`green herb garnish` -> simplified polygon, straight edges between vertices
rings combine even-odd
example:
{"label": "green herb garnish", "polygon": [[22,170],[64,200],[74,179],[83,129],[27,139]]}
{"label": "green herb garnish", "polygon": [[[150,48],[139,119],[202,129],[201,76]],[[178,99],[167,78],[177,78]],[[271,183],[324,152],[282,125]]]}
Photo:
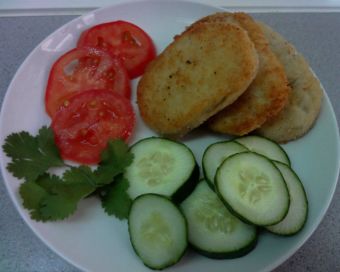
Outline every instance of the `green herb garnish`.
{"label": "green herb garnish", "polygon": [[107,214],[111,215],[115,215],[118,219],[123,219],[128,217],[129,212],[132,201],[127,193],[129,185],[128,181],[124,177],[120,177],[117,181],[105,187],[105,190],[102,191],[101,196],[102,202],[102,206]]}
{"label": "green herb garnish", "polygon": [[[61,220],[66,218],[74,213],[80,200],[96,192],[101,192],[102,205],[107,213],[115,216],[120,219],[127,218],[127,214],[131,203],[131,200],[127,194],[128,182],[121,178],[117,179],[123,173],[125,168],[131,164],[133,157],[124,141],[120,140],[115,140],[109,141],[107,147],[101,154],[101,162],[95,170],[83,165],[76,167],[65,164],[61,158],[57,147],[54,142],[53,131],[49,128],[43,126],[35,137],[26,132],[13,133],[6,138],[3,149],[7,156],[11,158],[11,162],[8,163],[7,168],[14,176],[20,179],[24,179],[24,182],[20,185],[19,192],[23,202],[23,206],[30,211],[31,218],[38,221],[52,221]],[[66,169],[61,176],[53,175],[48,171],[56,167],[64,167]]]}
{"label": "green herb garnish", "polygon": [[58,148],[56,147],[52,130],[46,127],[42,127],[39,131],[38,135],[34,137],[25,131],[9,135],[5,140],[3,147],[3,149],[7,156],[12,158],[12,160],[7,166],[8,171],[18,178],[23,178],[27,181],[34,181],[41,175],[46,172],[49,168],[63,166],[64,164],[59,154]]}

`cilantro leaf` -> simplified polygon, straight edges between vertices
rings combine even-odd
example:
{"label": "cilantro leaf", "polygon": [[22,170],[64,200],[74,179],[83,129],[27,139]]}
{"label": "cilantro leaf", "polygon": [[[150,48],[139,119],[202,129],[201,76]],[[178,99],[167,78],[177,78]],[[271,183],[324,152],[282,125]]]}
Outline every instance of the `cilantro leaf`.
{"label": "cilantro leaf", "polygon": [[111,184],[105,187],[105,190],[101,196],[102,206],[107,214],[116,216],[119,219],[124,219],[128,218],[129,211],[132,203],[132,201],[127,192],[129,185],[128,180],[122,177],[115,181]]}
{"label": "cilantro leaf", "polygon": [[30,181],[21,184],[19,189],[19,193],[23,201],[23,205],[26,209],[30,210],[34,210],[39,208],[39,204],[41,200],[45,197],[47,193],[46,190],[36,183],[37,182]]}
{"label": "cilantro leaf", "polygon": [[46,191],[47,193],[52,194],[56,194],[58,191],[58,186],[60,189],[60,184],[61,184],[63,180],[58,176],[54,175],[50,175],[46,173],[37,178],[36,183],[38,185]]}
{"label": "cilantro leaf", "polygon": [[[126,218],[131,204],[131,200],[126,191],[128,187],[128,182],[122,178],[113,180],[123,173],[125,168],[130,165],[133,159],[133,155],[124,141],[120,140],[109,141],[106,149],[102,152],[101,161],[97,169],[93,171],[90,167],[82,165],[78,167],[66,165],[61,158],[57,147],[54,141],[53,131],[47,127],[42,127],[36,136],[33,136],[27,132],[12,133],[4,140],[3,149],[6,154],[11,160],[6,167],[16,178],[22,178],[26,181],[20,185],[19,191],[24,207],[29,210],[31,218],[38,221],[50,221],[61,220],[66,218],[74,213],[80,200],[97,192],[107,192],[102,196],[103,206],[106,212],[114,215],[121,219]],[[47,172],[51,167],[62,167],[68,167],[61,176],[52,175]]]}
{"label": "cilantro leaf", "polygon": [[39,177],[37,183],[47,191],[51,195],[64,195],[67,199],[77,201],[92,193],[96,188],[95,186],[88,182],[87,177],[84,178],[83,173],[79,174],[78,171],[80,171],[79,168],[83,168],[92,173],[89,167],[85,166],[79,167],[73,167],[70,169],[65,171],[62,178],[54,175],[50,175],[46,174]]}
{"label": "cilantro leaf", "polygon": [[63,180],[68,183],[72,185],[80,184],[86,184],[94,188],[97,186],[96,181],[96,177],[92,171],[90,167],[82,165],[83,166],[76,167],[72,167],[63,173]]}
{"label": "cilantro leaf", "polygon": [[35,156],[37,152],[37,146],[36,139],[26,131],[22,131],[24,132],[14,133],[9,135],[5,140],[5,144],[3,145],[3,149],[7,156],[9,156],[13,158],[14,159],[19,159],[22,157]]}
{"label": "cilantro leaf", "polygon": [[5,139],[5,143],[3,145],[3,149],[7,156],[11,157],[12,161],[7,165],[7,169],[17,178],[23,178],[29,181],[34,181],[51,167],[59,166],[63,166],[64,164],[60,156],[57,148],[54,142],[53,133],[51,129],[43,126],[39,131],[38,135],[34,137],[25,131],[11,134]]}
{"label": "cilantro leaf", "polygon": [[45,189],[35,182],[33,181],[28,181],[21,184],[19,190],[20,195],[23,201],[23,206],[30,211],[30,214],[31,218],[37,221],[46,221],[49,219],[43,217],[40,212],[40,204],[43,199],[48,195],[48,193]]}
{"label": "cilantro leaf", "polygon": [[53,163],[53,166],[62,166],[63,162],[60,156],[58,147],[56,145],[54,141],[54,134],[52,130],[52,129],[45,126],[43,126],[39,131],[38,133],[37,140],[39,148],[40,151],[48,158],[51,163]]}
{"label": "cilantro leaf", "polygon": [[123,173],[124,169],[132,163],[133,158],[133,154],[129,151],[129,147],[124,141],[120,140],[109,141],[106,149],[102,152],[101,157],[101,161],[95,173],[97,177],[97,185],[102,186],[108,184],[112,182],[114,177],[122,173]]}
{"label": "cilantro leaf", "polygon": [[78,201],[75,199],[70,199],[65,195],[61,194],[61,195],[57,194],[59,195],[49,195],[41,200],[39,207],[39,214],[41,219],[51,221],[61,220],[66,218],[75,212],[77,205]]}
{"label": "cilantro leaf", "polygon": [[90,184],[85,180],[73,175],[73,171],[76,171],[80,169],[75,168],[65,172],[66,176],[71,177],[72,175],[78,179],[64,180],[57,176],[53,175],[45,174],[41,176],[35,181],[28,181],[21,184],[19,191],[23,201],[23,206],[30,211],[31,218],[38,221],[50,221],[61,220],[71,215],[75,212],[78,203],[81,199],[94,191],[96,187]]}
{"label": "cilantro leaf", "polygon": [[28,181],[21,184],[19,190],[20,195],[23,201],[23,206],[30,211],[31,218],[37,221],[48,221],[50,218],[43,215],[40,210],[41,204],[48,196],[52,195],[56,188],[61,181],[57,176],[52,176],[45,174],[41,176],[35,181]]}
{"label": "cilantro leaf", "polygon": [[78,203],[81,199],[95,191],[96,188],[93,184],[93,174],[90,168],[86,166],[81,166],[79,167],[72,167],[64,172],[62,179],[55,176],[43,175],[38,181],[41,186],[45,188],[48,193],[45,197],[41,199],[39,207],[39,213],[42,218],[51,221],[60,220],[64,219],[74,213]]}

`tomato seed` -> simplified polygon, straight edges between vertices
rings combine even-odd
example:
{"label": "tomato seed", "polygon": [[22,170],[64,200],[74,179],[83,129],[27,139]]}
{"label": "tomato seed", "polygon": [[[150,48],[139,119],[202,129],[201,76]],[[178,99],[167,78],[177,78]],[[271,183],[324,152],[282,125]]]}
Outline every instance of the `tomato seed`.
{"label": "tomato seed", "polygon": [[80,130],[80,134],[83,136],[85,136],[87,133],[87,129],[84,128]]}
{"label": "tomato seed", "polygon": [[109,80],[113,81],[115,79],[115,75],[116,73],[112,70],[108,72],[107,76]]}
{"label": "tomato seed", "polygon": [[95,109],[97,105],[97,101],[96,100],[92,100],[92,101],[88,103],[88,108],[91,109]]}
{"label": "tomato seed", "polygon": [[135,38],[134,40],[134,38],[129,31],[125,31],[124,33],[123,31],[123,38],[122,36],[123,42],[126,42],[134,46],[139,46],[139,45],[136,40]]}

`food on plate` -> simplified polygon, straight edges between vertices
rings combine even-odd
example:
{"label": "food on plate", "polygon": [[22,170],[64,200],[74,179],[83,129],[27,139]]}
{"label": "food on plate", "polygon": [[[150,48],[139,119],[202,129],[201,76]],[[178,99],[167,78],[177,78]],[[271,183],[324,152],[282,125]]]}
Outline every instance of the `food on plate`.
{"label": "food on plate", "polygon": [[290,199],[286,183],[279,170],[271,160],[262,155],[252,152],[242,152],[229,157],[219,166],[215,176],[215,183],[216,191],[219,195],[221,199],[232,212],[244,221],[250,224],[261,226],[266,226],[275,224],[281,221],[287,214],[290,202]]}
{"label": "food on plate", "polygon": [[96,48],[75,48],[61,56],[53,65],[51,69],[45,94],[45,109],[52,119],[60,107],[68,103],[70,98],[74,95],[80,92],[93,89],[107,89],[129,98],[131,92],[130,81],[127,72],[122,63],[118,58],[114,57],[108,53]]}
{"label": "food on plate", "polygon": [[235,141],[231,140],[226,140],[228,141],[223,141],[212,144],[208,146],[204,152],[202,159],[202,163],[203,173],[206,181],[213,190],[215,189],[214,185],[214,181],[215,175],[217,169],[224,160],[228,157],[237,153],[248,151],[248,148],[241,144]]}
{"label": "food on plate", "polygon": [[[308,203],[307,196],[301,181],[295,172],[289,164],[290,160],[284,149],[278,144],[260,136],[244,136],[227,141],[222,141],[214,143],[208,146],[204,152],[202,160],[203,172],[207,184],[218,194],[220,198],[231,211],[242,220],[249,221],[256,225],[260,225],[265,224],[265,228],[273,233],[280,235],[294,235],[302,229],[306,222],[308,214]],[[289,199],[288,209],[285,216],[277,223],[272,225],[265,221],[276,211],[282,209],[284,205],[277,205],[273,202],[279,201],[286,197],[288,191]],[[245,152],[239,145],[243,145],[248,151]],[[265,209],[270,209],[269,213],[264,212]],[[213,184],[208,180],[213,177]],[[282,178],[283,178],[285,186],[282,186]],[[281,189],[277,190],[279,186]]]}
{"label": "food on plate", "polygon": [[214,116],[209,120],[208,125],[213,131],[235,135],[244,135],[261,126],[265,121],[278,113],[285,106],[288,101],[288,97],[290,89],[283,67],[271,50],[265,37],[260,28],[250,16],[244,13],[217,13],[201,19],[193,24],[219,22],[229,24],[234,24],[246,30],[250,38],[254,45],[259,57],[259,68],[256,76],[246,91],[232,104],[228,106]]}
{"label": "food on plate", "polygon": [[215,175],[217,169],[225,159],[237,153],[248,151],[248,148],[241,144],[235,141],[231,140],[226,140],[228,141],[224,141],[213,143],[207,147],[203,154],[202,160],[202,164],[203,172],[205,179],[213,190],[215,189]]}
{"label": "food on plate", "polygon": [[135,123],[135,116],[130,101],[126,98],[109,90],[91,90],[77,94],[70,99],[68,104],[63,106],[53,118],[51,126],[55,135],[55,140],[63,159],[72,160],[80,163],[89,164],[97,164],[100,160],[100,154],[105,148],[109,139],[120,139],[127,140],[133,131]]}
{"label": "food on plate", "polygon": [[[121,140],[109,141],[102,153],[99,165],[94,169],[84,165],[72,166],[65,164],[61,158],[51,128],[43,127],[35,137],[26,132],[14,133],[7,137],[2,149],[12,159],[6,168],[15,176],[25,180],[18,189],[24,205],[33,220],[45,222],[66,219],[75,212],[79,201],[91,195],[99,195],[105,212],[120,219],[128,219],[130,239],[132,246],[145,265],[153,269],[162,269],[175,264],[183,257],[189,243],[198,252],[210,258],[234,258],[243,256],[255,248],[258,236],[257,226],[263,226],[270,232],[280,235],[294,235],[302,229],[307,219],[308,211],[308,201],[301,181],[289,166],[274,160],[286,154],[280,146],[264,138],[257,136],[249,136],[238,138],[228,142],[220,142],[209,145],[203,155],[204,167],[210,167],[209,172],[214,172],[214,186],[207,179],[199,181],[199,173],[192,151],[182,143],[163,138],[153,137],[140,140],[130,148]],[[55,167],[67,167],[61,176],[50,174],[49,170]],[[92,93],[99,95],[103,92],[112,96],[119,96],[109,91],[97,91]],[[76,99],[92,92],[88,91],[80,94],[71,99]],[[134,198],[129,190],[130,185],[137,193]],[[260,152],[268,157],[254,152]],[[246,145],[243,149],[241,143]]]}
{"label": "food on plate", "polygon": [[256,226],[247,224],[242,221],[231,213],[225,206],[214,191],[208,186],[207,182],[202,179],[191,195],[182,202],[180,206],[188,223],[188,239],[191,246],[198,252],[208,257],[219,259],[240,257],[246,254],[256,247],[258,234]]}
{"label": "food on plate", "polygon": [[109,52],[113,55],[121,59],[129,74],[130,78],[135,78],[143,74],[147,65],[156,55],[156,51],[153,42],[147,33],[139,27],[129,22],[123,21],[120,20],[96,25],[83,32],[77,44],[78,47],[95,47]]}
{"label": "food on plate", "polygon": [[[198,181],[196,187],[179,203],[170,198],[169,192],[161,191],[155,192],[151,186],[143,187],[143,191],[135,199],[132,203],[128,219],[130,240],[135,251],[145,265],[153,269],[162,269],[178,262],[183,255],[187,242],[199,253],[210,258],[220,259],[241,257],[254,249],[257,243],[259,234],[257,226],[263,227],[273,233],[280,235],[293,235],[302,229],[307,219],[308,201],[302,184],[296,173],[286,164],[275,160],[284,158],[285,163],[290,161],[282,147],[268,139],[257,136],[246,136],[227,141],[217,142],[208,146],[203,155],[203,163],[213,168],[208,170],[214,173],[214,187],[206,178]],[[179,150],[185,151],[187,148],[181,144],[161,138],[151,137],[136,143],[130,150],[135,158],[133,163],[124,171],[138,170],[135,165],[144,166],[140,169],[140,178],[151,177],[154,185],[161,172],[157,170],[167,168],[165,162],[171,162],[167,156],[159,156],[166,151],[176,149],[176,143],[183,146],[175,152],[178,158],[186,157]],[[183,215],[188,234],[184,237]],[[143,150],[148,150],[142,161],[140,154],[144,154]],[[163,167],[156,167],[150,161],[156,162]],[[131,181],[131,175],[124,175],[127,180]],[[182,214],[173,203],[178,203]],[[162,186],[169,187],[167,183],[162,183]],[[180,244],[178,238],[182,236]],[[240,143],[245,144],[244,149]],[[155,176],[152,172],[159,173]],[[136,186],[137,181],[131,186]]]}
{"label": "food on plate", "polygon": [[306,222],[308,214],[308,203],[307,196],[302,183],[296,173],[288,166],[279,162],[275,162],[275,164],[279,169],[285,180],[288,188],[290,199],[290,206],[287,214],[284,219],[280,222],[276,224],[271,226],[267,226],[266,229],[276,234],[283,235],[291,235],[295,234],[301,230]]}
{"label": "food on plate", "polygon": [[[71,166],[67,164],[61,159],[58,148],[55,143],[52,129],[45,126],[38,130],[40,131],[34,136],[25,131],[10,134],[6,138],[2,147],[4,152],[11,160],[7,165],[8,171],[14,176],[25,181],[20,184],[19,191],[22,201],[23,207],[29,211],[32,220],[45,222],[50,221],[63,220],[72,215],[76,210],[79,201],[97,192],[113,188],[120,194],[118,195],[107,194],[102,202],[103,209],[109,214],[113,214],[118,218],[127,218],[127,214],[126,207],[130,206],[131,200],[127,200],[127,182],[121,179],[117,183],[117,178],[133,160],[133,155],[129,152],[127,144],[121,140],[109,141],[105,149],[102,153],[101,160],[97,168],[93,170],[89,167],[84,165],[76,166]],[[61,170],[64,172],[60,175],[50,174],[56,170]]]}
{"label": "food on plate", "polygon": [[[101,200],[101,203],[104,210],[108,215],[113,216],[121,220],[129,218],[128,216],[132,202],[132,200],[128,194],[127,189],[129,188],[129,184],[127,180],[120,176],[115,178],[114,182],[103,187],[98,190],[98,194]],[[114,160],[114,163],[120,165],[121,162]],[[133,158],[132,152],[127,153]],[[129,162],[129,165],[132,160]],[[126,166],[126,163],[123,165]]]}
{"label": "food on plate", "polygon": [[124,21],[114,21],[95,26],[83,32],[78,42],[78,47],[62,55],[53,65],[49,77],[45,95],[45,109],[52,119],[52,127],[55,134],[56,142],[63,158],[86,164],[94,164],[100,162],[100,154],[110,139],[121,139],[126,140],[130,135],[134,127],[135,119],[132,106],[129,100],[131,96],[130,78],[138,76],[143,73],[146,66],[155,56],[156,52],[152,40],[142,29],[135,25]]}
{"label": "food on plate", "polygon": [[218,23],[201,23],[185,31],[180,35],[176,36],[174,40],[148,67],[145,73],[139,82],[137,90],[138,104],[141,115],[146,124],[154,130],[161,134],[174,137],[182,136],[237,99],[247,88],[256,75],[258,64],[258,57],[255,49],[246,31],[235,25]]}
{"label": "food on plate", "polygon": [[265,156],[272,160],[281,162],[287,165],[290,165],[290,160],[287,154],[282,147],[278,144],[270,140],[263,137],[253,135],[249,135],[249,136],[240,137],[233,140],[240,144],[241,144],[247,148],[249,150]]}
{"label": "food on plate", "polygon": [[[169,137],[181,137],[194,128],[202,124],[219,133],[242,136],[253,132],[278,142],[286,142],[303,136],[313,125],[320,111],[322,99],[322,89],[318,80],[302,56],[294,48],[278,34],[263,24],[255,22],[250,16],[244,13],[230,13],[224,12],[210,15],[193,23],[171,43],[149,67],[139,83],[137,93],[139,110],[144,122],[152,129],[158,133]],[[231,35],[232,29],[239,29],[237,36],[246,33],[249,38],[248,47],[252,44],[255,51],[251,55],[258,56],[258,68],[251,73],[250,69],[254,67],[255,61],[249,59],[249,48],[241,43],[240,37],[236,43],[228,35],[236,37],[236,35]],[[222,90],[232,90],[230,84],[237,85],[237,91],[229,92],[227,96]],[[226,53],[221,53],[227,45],[234,46]],[[248,54],[248,58],[242,59],[238,56],[242,53]],[[209,45],[208,52],[202,49]],[[222,41],[222,45],[218,47],[218,41]],[[237,79],[237,75],[232,72],[236,72],[241,79]],[[244,82],[243,89],[239,86]]]}
{"label": "food on plate", "polygon": [[129,167],[125,169],[124,177],[128,180],[129,184],[128,194],[133,200],[141,194],[150,193],[155,193],[164,195],[172,199],[176,202],[180,202],[188,195],[189,195],[196,185],[199,177],[199,169],[192,151],[185,145],[179,142],[157,137],[151,137],[140,140],[131,147],[131,152],[134,156],[134,161]]}
{"label": "food on plate", "polygon": [[275,162],[280,162],[289,166],[290,166],[290,160],[287,154],[283,148],[278,144],[268,139],[258,136],[252,135],[250,136],[246,136],[240,137],[230,140],[213,143],[206,148],[202,157],[202,164],[203,172],[205,179],[213,190],[215,190],[215,175],[218,168],[224,160],[233,155],[244,152],[250,151],[262,155]]}
{"label": "food on plate", "polygon": [[187,222],[179,208],[167,198],[163,196],[155,194],[145,194],[136,198],[133,202],[129,214],[128,221],[130,240],[133,248],[145,265],[153,269],[160,270],[175,264],[182,258],[186,251],[188,245],[187,234]]}
{"label": "food on plate", "polygon": [[[272,140],[287,141],[301,136],[311,127],[319,112],[322,95],[320,84],[301,55],[279,35],[263,24],[258,25],[245,13],[220,13],[203,18],[186,29],[146,68],[155,55],[155,48],[149,36],[137,26],[121,20],[94,26],[82,34],[76,48],[63,55],[52,67],[45,96],[46,110],[52,118],[51,128],[42,127],[35,137],[24,131],[8,135],[2,149],[11,160],[6,167],[15,177],[24,180],[19,189],[19,193],[32,219],[45,222],[65,219],[75,212],[79,201],[91,195],[98,195],[106,213],[128,221],[130,240],[135,251],[145,265],[153,269],[163,269],[175,264],[183,257],[189,243],[200,253],[211,258],[231,258],[243,256],[256,247],[259,226],[277,235],[294,235],[304,227],[308,214],[308,200],[303,185],[291,166],[289,157],[282,147]],[[141,116],[152,129],[167,136],[182,136],[210,118],[208,125],[215,131],[239,135],[247,134],[262,125],[257,131],[269,137],[248,136],[210,144],[203,154],[202,163],[204,179],[199,181],[199,167],[192,151],[181,142],[159,137],[142,138],[129,148],[125,142],[134,130],[135,118],[130,99],[130,79],[140,75],[146,70],[138,85],[137,98]],[[70,160],[82,164],[99,164],[94,169],[86,165],[72,166],[63,161]],[[66,169],[61,175],[52,174],[50,170],[56,167]],[[292,88],[291,93],[285,73]],[[221,120],[224,129],[219,128]]]}
{"label": "food on plate", "polygon": [[323,92],[319,81],[315,75],[311,70],[308,64],[301,54],[297,52],[294,46],[286,41],[283,37],[268,26],[263,23],[258,23],[267,38],[267,39],[272,50],[283,65],[290,85],[292,89],[287,106],[276,116],[268,121],[261,127],[257,131],[257,133],[278,142],[284,143],[298,138],[302,136],[310,130],[317,118],[319,114],[322,102]]}

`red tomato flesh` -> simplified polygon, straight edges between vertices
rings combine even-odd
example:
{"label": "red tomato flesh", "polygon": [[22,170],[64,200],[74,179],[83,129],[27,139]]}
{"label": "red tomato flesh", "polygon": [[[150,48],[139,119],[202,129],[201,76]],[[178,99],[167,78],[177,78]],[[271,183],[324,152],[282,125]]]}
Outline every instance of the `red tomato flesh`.
{"label": "red tomato flesh", "polygon": [[132,106],[129,100],[109,90],[90,90],[77,94],[71,98],[67,106],[63,106],[57,113],[53,119],[51,126],[55,135],[55,141],[60,151],[62,158],[84,164],[97,164],[100,160],[100,154],[107,145],[108,139],[120,139],[127,140],[132,133],[135,123],[135,118]]}
{"label": "red tomato flesh", "polygon": [[79,47],[85,46],[96,47],[108,51],[114,55],[121,58],[131,79],[139,76],[144,73],[146,66],[156,55],[155,47],[150,37],[142,29],[135,25],[124,21],[116,21],[97,25],[83,32],[78,42]]}
{"label": "red tomato flesh", "polygon": [[70,98],[74,95],[85,90],[98,89],[107,89],[129,98],[131,94],[130,80],[126,70],[122,63],[118,58],[114,57],[107,52],[93,48],[75,48],[62,56],[56,61],[52,67],[49,77],[45,95],[45,105],[47,113],[53,118],[53,117],[62,105],[67,104]]}

